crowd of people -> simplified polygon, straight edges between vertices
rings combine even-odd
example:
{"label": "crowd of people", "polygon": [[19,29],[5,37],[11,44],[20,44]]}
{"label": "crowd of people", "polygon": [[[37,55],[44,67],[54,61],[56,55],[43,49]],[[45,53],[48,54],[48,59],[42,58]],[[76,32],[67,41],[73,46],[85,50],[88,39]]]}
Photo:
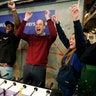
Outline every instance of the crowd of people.
{"label": "crowd of people", "polygon": [[7,21],[5,22],[6,28],[6,32],[1,32],[0,30],[0,51],[1,49],[0,56],[0,74],[1,78],[4,74],[8,73],[7,74],[4,78],[8,79],[12,79],[14,70],[14,67],[13,67],[16,60],[16,53],[19,43],[20,39],[27,41],[28,45],[28,47],[26,57],[26,64],[24,65],[23,72],[23,83],[28,84],[35,86],[39,86],[40,87],[45,88],[46,74],[46,66],[48,62],[48,57],[50,48],[56,39],[58,33],[59,38],[67,50],[64,55],[61,61],[61,66],[58,72],[56,80],[57,80],[58,85],[58,89],[60,89],[62,93],[62,96],[72,96],[74,93],[76,89],[76,85],[77,85],[81,75],[81,71],[84,65],[87,63],[95,65],[94,60],[95,62],[95,49],[96,43],[92,45],[90,43],[90,47],[88,46],[87,45],[84,35],[84,33],[81,25],[79,16],[80,12],[80,7],[79,9],[80,1],[81,0],[78,0],[78,3],[76,4],[71,5],[70,8],[69,7],[73,19],[74,31],[71,36],[70,39],[68,39],[65,33],[60,24],[57,14],[53,15],[51,20],[50,13],[49,9],[45,11],[45,16],[48,28],[50,34],[48,35],[46,35],[45,28],[45,21],[42,19],[38,19],[36,22],[35,26],[35,30],[36,34],[25,34],[24,31],[25,26],[29,19],[33,17],[34,16],[32,12],[27,11],[25,14],[24,18],[20,23],[20,20],[15,7],[16,7],[14,2],[8,2],[8,6],[12,11],[14,22],[14,23]]}

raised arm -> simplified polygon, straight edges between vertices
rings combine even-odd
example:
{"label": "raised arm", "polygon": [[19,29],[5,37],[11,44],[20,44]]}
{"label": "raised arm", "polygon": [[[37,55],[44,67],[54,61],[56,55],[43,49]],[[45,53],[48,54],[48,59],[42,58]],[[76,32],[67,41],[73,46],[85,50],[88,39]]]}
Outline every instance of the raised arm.
{"label": "raised arm", "polygon": [[54,25],[54,24],[50,18],[50,12],[51,11],[47,10],[45,12],[45,17],[47,22],[48,28],[50,33],[49,38],[50,43],[53,43],[55,40],[57,36],[57,31]]}
{"label": "raised arm", "polygon": [[58,20],[57,14],[56,14],[52,16],[52,18],[55,23],[56,27],[59,37],[63,44],[66,48],[69,48],[69,41],[64,32],[61,26],[60,27],[60,22]]}
{"label": "raised arm", "polygon": [[32,17],[32,12],[26,12],[25,15],[24,19],[20,25],[16,33],[16,35],[17,35],[21,38],[25,40],[28,40],[29,36],[30,35],[28,35],[23,32],[26,24],[28,20]]}
{"label": "raised arm", "polygon": [[9,1],[8,4],[8,8],[10,8],[12,12],[14,21],[14,29],[15,33],[18,28],[20,24],[20,20],[18,15],[16,9],[15,3],[13,1]]}
{"label": "raised arm", "polygon": [[79,8],[79,4],[73,4],[70,8],[71,13],[73,18],[74,27],[75,35],[76,43],[77,55],[80,57],[84,51],[86,47],[85,48],[85,43],[84,36],[81,24],[79,18],[80,9]]}

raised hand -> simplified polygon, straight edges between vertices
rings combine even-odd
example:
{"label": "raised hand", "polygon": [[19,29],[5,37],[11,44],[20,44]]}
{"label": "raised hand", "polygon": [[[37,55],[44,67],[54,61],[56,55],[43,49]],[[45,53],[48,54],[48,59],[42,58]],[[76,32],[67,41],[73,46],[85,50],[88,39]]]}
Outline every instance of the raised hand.
{"label": "raised hand", "polygon": [[52,19],[57,25],[59,21],[58,22],[58,18],[57,13],[56,14],[52,16]]}
{"label": "raised hand", "polygon": [[32,12],[29,12],[29,11],[25,13],[25,15],[24,20],[27,21],[32,17]]}
{"label": "raised hand", "polygon": [[80,0],[78,0],[78,4],[77,2],[78,6],[78,8],[80,4]]}
{"label": "raised hand", "polygon": [[15,3],[11,1],[8,2],[8,7],[11,9],[15,9]]}
{"label": "raised hand", "polygon": [[69,8],[73,17],[74,22],[75,21],[79,19],[79,17],[80,7],[79,9],[80,0],[78,0],[78,3],[76,4],[74,4]]}
{"label": "raised hand", "polygon": [[50,19],[50,11],[48,10],[45,11],[45,16],[46,20]]}

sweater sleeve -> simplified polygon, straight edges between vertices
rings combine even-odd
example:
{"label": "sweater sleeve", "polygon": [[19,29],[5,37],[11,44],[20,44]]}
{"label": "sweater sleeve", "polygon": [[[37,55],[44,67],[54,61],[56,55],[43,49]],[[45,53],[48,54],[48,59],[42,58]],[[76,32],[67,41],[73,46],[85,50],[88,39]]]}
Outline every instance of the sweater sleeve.
{"label": "sweater sleeve", "polygon": [[81,55],[82,55],[86,48],[85,39],[84,41],[84,36],[82,28],[80,21],[81,20],[76,20],[78,21],[74,21],[74,28],[75,34],[76,44],[77,54],[79,58]]}
{"label": "sweater sleeve", "polygon": [[26,24],[26,21],[23,20],[18,29],[16,32],[16,35],[23,39],[27,41],[29,37],[29,35],[28,35],[23,32]]}
{"label": "sweater sleeve", "polygon": [[55,41],[57,36],[57,32],[55,27],[54,24],[50,18],[47,22],[48,26],[49,34],[50,32],[49,39],[51,45],[54,41]]}
{"label": "sweater sleeve", "polygon": [[14,23],[14,28],[15,26],[14,30],[16,34],[16,31],[18,28],[20,24],[20,19],[18,15],[16,10],[12,11]]}
{"label": "sweater sleeve", "polygon": [[69,41],[64,32],[60,25],[60,23],[59,23],[57,24],[56,25],[57,31],[60,39],[64,46],[67,48],[69,47]]}

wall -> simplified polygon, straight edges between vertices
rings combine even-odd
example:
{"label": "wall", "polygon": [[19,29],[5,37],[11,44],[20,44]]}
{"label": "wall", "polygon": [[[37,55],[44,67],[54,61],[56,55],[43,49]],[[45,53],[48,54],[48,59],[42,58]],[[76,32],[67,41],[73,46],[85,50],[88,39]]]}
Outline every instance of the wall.
{"label": "wall", "polygon": [[[69,10],[69,6],[75,3],[77,3],[77,1],[73,1],[69,2],[55,3],[46,5],[42,5],[31,7],[32,6],[28,7],[23,7],[22,5],[22,8],[18,8],[17,11],[19,13],[23,13],[27,11],[31,11],[33,12],[47,10],[56,10],[58,14],[58,18],[61,23],[61,25],[68,37],[69,39],[70,35],[74,32],[73,25],[73,23],[71,15]],[[53,88],[57,88],[56,75],[57,77],[58,69],[60,68],[60,64],[62,57],[63,56],[65,51],[66,51],[65,47],[64,47],[58,37],[57,37],[56,41],[55,41],[50,50],[48,63],[47,66],[47,71],[46,82],[46,86],[49,87],[50,83],[50,82],[54,82],[54,84]],[[24,45],[26,48],[26,43],[25,41],[21,41],[21,42],[17,51],[17,65],[19,65],[20,70],[19,71],[17,66],[17,69],[15,67],[15,71],[16,71],[15,73],[18,71],[18,74],[17,75],[15,74],[16,77],[21,76],[22,74],[22,70],[24,63],[25,65],[26,50],[21,50],[21,48],[20,47]],[[81,0],[80,7],[81,11],[80,15],[80,19],[82,22],[83,6],[84,0]],[[1,10],[0,15],[4,14],[2,15],[6,14],[10,14],[11,13],[7,10],[3,11],[2,12]]]}

